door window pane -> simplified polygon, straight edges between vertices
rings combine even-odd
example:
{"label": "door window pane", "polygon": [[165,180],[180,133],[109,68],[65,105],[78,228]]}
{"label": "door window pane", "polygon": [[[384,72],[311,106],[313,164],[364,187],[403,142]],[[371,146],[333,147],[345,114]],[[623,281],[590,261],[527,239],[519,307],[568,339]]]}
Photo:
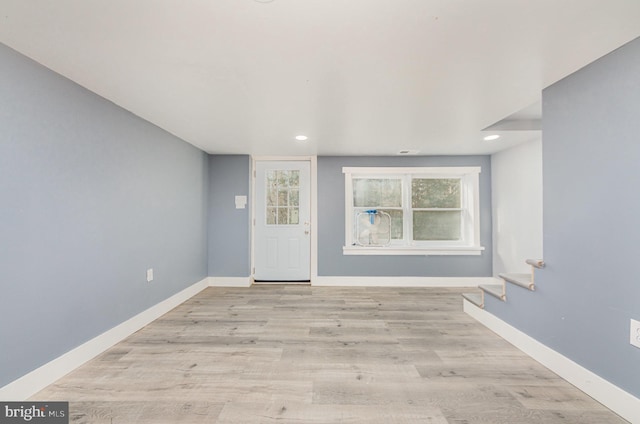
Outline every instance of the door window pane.
{"label": "door window pane", "polygon": [[268,170],[266,174],[266,208],[267,225],[294,225],[299,224],[299,170]]}
{"label": "door window pane", "polygon": [[273,207],[277,206],[277,188],[267,187],[267,199],[266,203],[267,207]]}
{"label": "door window pane", "polygon": [[289,224],[299,224],[299,209],[297,208],[293,208],[293,206],[290,210]]}
{"label": "door window pane", "polygon": [[292,187],[299,187],[299,171],[297,170],[291,170],[293,171],[289,171],[289,186]]}
{"label": "door window pane", "polygon": [[297,189],[291,189],[289,193],[289,202],[290,206],[299,206],[299,190]]}
{"label": "door window pane", "polygon": [[285,225],[289,223],[289,219],[288,218],[289,212],[288,208],[278,208],[278,224],[281,225]]}
{"label": "door window pane", "polygon": [[289,205],[288,196],[289,198],[289,190],[280,188],[278,191],[278,206],[281,207],[285,207]]}
{"label": "door window pane", "polygon": [[268,170],[266,174],[266,178],[267,188],[273,188],[277,187],[277,171],[272,170]]}
{"label": "door window pane", "polygon": [[289,171],[283,170],[285,171],[276,171],[277,173],[277,181],[279,186],[281,187],[285,187],[289,185]]}
{"label": "door window pane", "polygon": [[413,239],[417,241],[442,240],[460,240],[461,234],[461,211],[413,211]]}
{"label": "door window pane", "polygon": [[277,223],[277,208],[273,207],[267,207],[267,213],[266,215],[267,225],[276,225]]}

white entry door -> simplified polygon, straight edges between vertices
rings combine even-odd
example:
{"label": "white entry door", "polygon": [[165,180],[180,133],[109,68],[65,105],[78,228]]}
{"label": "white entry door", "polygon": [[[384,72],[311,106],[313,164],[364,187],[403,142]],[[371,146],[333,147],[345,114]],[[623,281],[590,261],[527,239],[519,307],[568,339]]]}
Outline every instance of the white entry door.
{"label": "white entry door", "polygon": [[254,280],[259,281],[310,281],[310,161],[255,161],[255,188],[254,261]]}

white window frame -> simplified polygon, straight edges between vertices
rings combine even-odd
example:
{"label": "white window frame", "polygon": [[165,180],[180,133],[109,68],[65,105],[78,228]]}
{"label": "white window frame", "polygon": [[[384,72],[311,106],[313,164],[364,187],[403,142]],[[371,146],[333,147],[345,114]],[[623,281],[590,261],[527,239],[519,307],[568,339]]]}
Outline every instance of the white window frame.
{"label": "white window frame", "polygon": [[[345,177],[345,244],[343,248],[343,255],[480,255],[485,248],[480,245],[479,188],[479,175],[482,167],[344,167],[342,171]],[[390,177],[402,178],[403,202],[403,241],[393,241],[390,246],[364,246],[356,245],[354,239],[354,211],[353,178],[388,178]],[[463,221],[461,231],[461,240],[455,241],[413,241],[411,197],[411,182],[412,178],[442,178],[446,179],[457,178],[461,179],[461,207],[463,214]]]}

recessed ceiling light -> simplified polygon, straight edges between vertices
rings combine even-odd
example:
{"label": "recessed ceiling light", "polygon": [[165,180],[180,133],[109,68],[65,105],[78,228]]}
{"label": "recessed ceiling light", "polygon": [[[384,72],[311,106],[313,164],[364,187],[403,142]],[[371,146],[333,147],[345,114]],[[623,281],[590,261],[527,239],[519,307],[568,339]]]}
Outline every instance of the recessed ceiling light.
{"label": "recessed ceiling light", "polygon": [[296,140],[301,141],[305,141],[309,138],[307,136],[303,135],[297,135],[295,138]]}
{"label": "recessed ceiling light", "polygon": [[486,141],[490,141],[495,140],[501,137],[499,136],[501,135],[493,134],[495,135],[491,135],[484,137],[485,142]]}

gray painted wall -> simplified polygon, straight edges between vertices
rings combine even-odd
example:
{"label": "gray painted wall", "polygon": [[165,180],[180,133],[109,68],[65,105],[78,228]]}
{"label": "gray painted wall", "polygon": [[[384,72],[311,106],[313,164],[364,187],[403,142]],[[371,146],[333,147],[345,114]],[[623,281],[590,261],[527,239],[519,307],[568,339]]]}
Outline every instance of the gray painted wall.
{"label": "gray painted wall", "polygon": [[488,310],[548,346],[632,394],[640,398],[640,350],[628,344],[630,318],[640,320],[640,285],[638,281],[637,262],[640,257],[640,197],[638,193],[640,182],[640,39],[637,39],[544,90],[543,99],[543,230],[545,269],[537,273],[537,291],[510,290],[508,304],[498,304],[491,299],[487,306]]}
{"label": "gray painted wall", "polygon": [[[208,168],[207,155],[201,151],[0,44],[0,341],[0,387],[165,299],[207,276],[206,237]],[[146,283],[146,269],[153,267],[156,281]]]}
{"label": "gray painted wall", "polygon": [[[415,276],[438,277],[490,277],[492,273],[491,165],[489,156],[438,156],[421,157],[318,157],[318,276]],[[481,166],[480,185],[481,244],[485,249],[481,256],[346,256],[342,254],[345,238],[345,211],[344,176],[341,168],[346,166]]]}
{"label": "gray painted wall", "polygon": [[[250,277],[250,178],[251,158],[246,155],[210,155],[209,160],[210,187],[209,196],[209,220],[208,224],[209,244],[209,250],[208,267],[210,276],[233,277]],[[247,196],[248,203],[245,209],[235,209],[235,195],[242,195]]]}

